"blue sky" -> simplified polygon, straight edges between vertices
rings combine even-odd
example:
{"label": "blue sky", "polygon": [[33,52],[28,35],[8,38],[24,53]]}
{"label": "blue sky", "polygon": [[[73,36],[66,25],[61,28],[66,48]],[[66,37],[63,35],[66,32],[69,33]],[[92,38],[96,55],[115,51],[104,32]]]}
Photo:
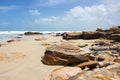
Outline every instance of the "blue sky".
{"label": "blue sky", "polygon": [[75,30],[79,31],[84,30],[94,30],[98,27],[105,28],[103,29],[108,28],[112,26],[120,25],[120,4],[120,0],[1,0],[0,3],[0,31],[5,30],[43,30],[47,31],[52,30],[60,30],[58,31],[65,30]]}

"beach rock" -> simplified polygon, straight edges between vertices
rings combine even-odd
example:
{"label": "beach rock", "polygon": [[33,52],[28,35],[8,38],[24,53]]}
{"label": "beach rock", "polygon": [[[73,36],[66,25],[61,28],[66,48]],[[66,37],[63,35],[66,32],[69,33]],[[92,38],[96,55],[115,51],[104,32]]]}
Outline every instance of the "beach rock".
{"label": "beach rock", "polygon": [[99,64],[98,63],[97,61],[88,61],[90,62],[86,62],[78,64],[77,67],[79,67],[83,69],[87,67],[90,69],[97,68],[95,67]]}
{"label": "beach rock", "polygon": [[119,70],[120,68],[117,69],[112,71],[111,69],[100,68],[96,68],[98,69],[94,69],[93,71],[83,71],[79,73],[75,76],[73,76],[66,80],[119,80],[120,78],[119,72],[120,72]]}
{"label": "beach rock", "polygon": [[62,36],[62,33],[56,33],[55,36]]}
{"label": "beach rock", "polygon": [[[78,32],[65,33],[63,35],[62,33],[63,39],[67,39],[65,40],[70,39],[96,39],[100,38],[107,39],[118,40],[119,42],[119,35],[117,34],[120,34],[120,30],[119,26],[114,26],[116,27],[113,27],[107,30],[103,30],[99,28],[97,29],[95,29],[97,30],[92,32],[90,31],[86,32],[88,31],[83,31],[82,33]],[[112,36],[113,36],[113,37],[112,38]]]}
{"label": "beach rock", "polygon": [[109,38],[109,39],[117,41],[120,41],[120,34],[111,34]]}
{"label": "beach rock", "polygon": [[9,40],[6,42],[11,43],[9,42],[14,42],[14,40]]}
{"label": "beach rock", "polygon": [[24,35],[42,35],[42,33],[36,32],[25,32]]}
{"label": "beach rock", "polygon": [[63,39],[69,40],[70,39],[78,39],[82,38],[82,33],[78,32],[73,32],[69,33],[64,33],[63,35]]}
{"label": "beach rock", "polygon": [[100,38],[104,39],[108,39],[109,38],[109,34],[106,32],[99,32],[100,36],[101,34]]}
{"label": "beach rock", "polygon": [[119,28],[120,28],[120,26],[116,26]]}
{"label": "beach rock", "polygon": [[79,69],[81,68],[75,67],[62,67],[57,69],[56,69],[52,71],[53,72],[49,75],[50,76],[45,79],[46,80],[67,80],[72,76],[74,76],[83,70]]}
{"label": "beach rock", "polygon": [[61,44],[60,46],[56,46],[48,47],[45,52],[43,58],[42,56],[42,61],[44,64],[53,65],[74,65],[85,62],[89,60],[88,57],[90,56],[86,56],[83,51],[79,49],[80,48],[73,45],[69,44],[64,45],[66,44]]}
{"label": "beach rock", "polygon": [[89,32],[91,31],[87,32],[84,31],[82,34],[83,35],[83,39],[97,39],[101,37],[101,34],[100,33],[96,31],[97,32]]}
{"label": "beach rock", "polygon": [[111,34],[120,34],[120,28],[117,26],[110,28],[108,33]]}
{"label": "beach rock", "polygon": [[48,76],[50,77],[46,77],[48,78],[44,80],[119,80],[120,78],[120,66],[116,65],[118,66],[115,65],[108,68],[109,69],[105,68],[97,68],[93,70],[87,70],[89,69],[81,70],[80,68],[74,67],[64,67],[56,69]]}
{"label": "beach rock", "polygon": [[97,28],[96,31],[102,32],[103,30],[101,28]]}

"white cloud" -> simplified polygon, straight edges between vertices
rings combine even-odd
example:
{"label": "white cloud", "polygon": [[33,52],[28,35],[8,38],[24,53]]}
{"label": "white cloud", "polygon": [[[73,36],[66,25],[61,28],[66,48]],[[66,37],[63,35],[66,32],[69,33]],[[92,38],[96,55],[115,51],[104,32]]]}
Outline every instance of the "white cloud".
{"label": "white cloud", "polygon": [[36,16],[40,15],[40,12],[37,10],[29,10],[29,12],[31,15],[35,15]]}
{"label": "white cloud", "polygon": [[52,16],[44,18],[37,19],[36,18],[35,23],[39,24],[43,24],[49,26],[64,26],[62,27],[68,26],[75,27],[73,26],[87,27],[89,29],[92,27],[93,28],[101,26],[106,27],[104,26],[120,25],[120,17],[119,19],[120,15],[120,1],[117,0],[116,4],[113,4],[109,2],[109,3],[106,2],[102,4],[98,5],[87,6],[85,7],[77,6],[73,8],[66,12],[65,12],[64,16]]}
{"label": "white cloud", "polygon": [[71,9],[67,12],[65,14],[63,17],[58,16],[54,16],[47,18],[41,18],[36,20],[35,22],[53,26],[75,26],[79,25],[78,26],[80,25],[85,26],[87,22],[88,25],[92,25],[92,23],[90,22],[94,21],[99,20],[97,21],[102,21],[102,18],[100,17],[103,17],[107,15],[106,8],[105,10],[104,5],[98,5],[100,6],[96,6],[81,8],[83,7],[77,6]]}
{"label": "white cloud", "polygon": [[0,6],[0,11],[5,11],[14,10],[18,8],[17,6],[12,5],[10,6]]}

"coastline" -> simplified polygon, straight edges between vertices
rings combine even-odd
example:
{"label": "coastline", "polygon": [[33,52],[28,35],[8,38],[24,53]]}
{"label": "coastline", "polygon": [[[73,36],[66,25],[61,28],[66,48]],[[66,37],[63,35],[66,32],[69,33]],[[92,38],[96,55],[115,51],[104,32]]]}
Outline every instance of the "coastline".
{"label": "coastline", "polygon": [[[68,63],[64,65],[64,64],[59,63],[60,61],[54,63],[54,61],[58,61],[53,58],[57,59],[54,55],[46,56],[47,52],[48,47],[53,47],[53,49],[50,51],[54,50],[53,51],[58,49],[58,53],[59,51],[59,49],[62,53],[60,54],[64,54],[64,50],[65,50],[67,55],[73,55],[73,56],[77,54],[76,51],[81,51],[78,54],[83,55],[87,53],[91,53],[96,54],[94,55],[98,54],[93,52],[97,50],[102,50],[100,51],[96,51],[99,52],[103,56],[101,53],[103,51],[104,53],[104,49],[107,49],[109,53],[108,44],[111,48],[111,49],[115,49],[119,47],[119,42],[116,42],[112,40],[101,38],[93,39],[79,39],[82,37],[77,37],[82,34],[79,34],[78,36],[78,32],[70,32],[66,33],[65,34],[64,32],[65,36],[64,35],[60,33],[60,35],[52,33],[48,34],[50,33],[43,35],[45,34],[39,34],[39,35],[35,33],[34,35],[30,35],[28,34],[24,37],[17,40],[10,37],[11,39],[6,42],[8,43],[4,44],[1,44],[0,49],[0,80],[51,80],[49,79],[55,76],[56,78],[60,76],[61,78],[61,74],[63,74],[63,76],[69,74],[69,72],[73,70],[73,71],[77,69],[78,70],[78,66],[80,67],[79,69],[83,70],[82,69],[81,66],[84,67],[85,67],[86,64],[79,64],[79,65],[75,66],[71,66],[67,65]],[[105,60],[104,62],[106,63],[114,60],[113,59],[111,55],[110,57],[105,51]],[[69,66],[68,69],[72,69],[65,72],[64,68],[68,68],[66,67]],[[83,58],[81,57],[80,59],[86,60],[87,58],[88,57]],[[49,63],[49,59],[50,57],[51,59],[52,63]],[[57,45],[61,47],[55,47],[55,50],[54,47]],[[96,66],[96,61],[94,61],[93,62]],[[64,69],[62,73],[60,69]],[[78,73],[72,73],[72,74],[76,75]],[[91,65],[91,63],[88,62],[86,63]],[[59,58],[58,59],[59,60],[65,60]],[[100,58],[100,60],[103,60],[103,58]],[[79,56],[75,56],[78,58],[79,58]],[[100,45],[104,45],[105,46],[100,46]],[[44,60],[45,60],[46,59],[46,64]],[[43,58],[45,57],[49,57],[47,58]],[[52,62],[52,58],[54,60]],[[95,49],[92,51],[90,50]],[[59,55],[57,56],[58,58],[59,56]],[[76,64],[74,63],[73,63],[74,65]],[[75,77],[73,75],[71,76]],[[91,36],[91,31],[90,34]],[[65,35],[68,34],[70,35]],[[119,52],[118,50],[118,52],[117,55]],[[48,59],[48,64],[47,62]],[[68,75],[67,78],[69,77]],[[93,36],[91,37],[93,38]],[[70,53],[69,51],[70,49]],[[111,51],[113,50],[109,50]],[[55,52],[54,54],[56,54]],[[94,58],[93,56],[92,58]],[[69,59],[68,57],[67,59]],[[89,61],[88,59],[87,61]],[[103,64],[102,66],[104,66]],[[58,70],[58,74],[57,72]],[[84,76],[86,76],[85,74]],[[19,35],[18,36],[19,38]],[[66,39],[63,39],[64,38]],[[119,61],[119,58],[118,59]],[[74,62],[74,59],[73,60]],[[120,65],[119,66],[120,68]],[[106,70],[106,67],[105,68]],[[64,74],[65,73],[67,74]],[[54,76],[51,76],[52,75]]]}

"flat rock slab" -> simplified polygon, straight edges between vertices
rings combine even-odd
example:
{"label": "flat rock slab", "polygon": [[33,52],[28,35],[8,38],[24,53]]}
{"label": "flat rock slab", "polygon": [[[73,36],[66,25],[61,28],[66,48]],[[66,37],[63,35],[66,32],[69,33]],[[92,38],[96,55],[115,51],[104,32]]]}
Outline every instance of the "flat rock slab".
{"label": "flat rock slab", "polygon": [[85,56],[84,52],[77,47],[73,46],[75,45],[69,45],[71,44],[67,45],[63,44],[65,45],[57,46],[48,47],[45,52],[43,58],[42,56],[42,61],[44,64],[51,65],[72,65],[77,64],[88,61],[88,57],[86,56]]}
{"label": "flat rock slab", "polygon": [[80,72],[81,71],[83,71],[79,68],[75,67],[63,67],[56,69],[52,71],[53,72],[49,75],[50,76],[45,79],[46,80],[68,80],[70,76],[74,76]]}
{"label": "flat rock slab", "polygon": [[53,71],[50,75],[46,80],[120,80],[120,67],[112,68],[108,69],[104,68],[97,68],[93,70],[89,71],[91,70],[81,70],[80,68],[74,67],[61,67],[63,68],[59,68]]}

